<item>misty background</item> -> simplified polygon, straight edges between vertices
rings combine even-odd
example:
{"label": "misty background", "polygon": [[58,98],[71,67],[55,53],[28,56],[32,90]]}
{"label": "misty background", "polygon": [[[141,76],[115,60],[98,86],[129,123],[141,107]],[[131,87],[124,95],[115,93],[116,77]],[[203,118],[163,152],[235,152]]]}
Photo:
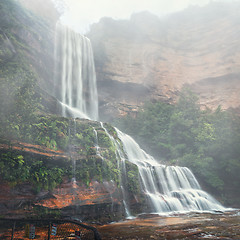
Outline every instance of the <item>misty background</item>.
{"label": "misty background", "polygon": [[[91,0],[87,1],[81,0],[53,0],[57,7],[59,11],[63,14],[61,18],[62,22],[74,29],[74,30],[83,34],[87,32],[90,24],[98,22],[100,18],[105,17],[111,17],[115,19],[126,19],[130,18],[131,14],[143,11],[148,11],[158,16],[164,16],[164,15],[183,10],[191,6],[203,6],[216,1],[210,0],[170,0],[166,1],[162,0],[148,0],[150,1],[142,0],[124,0],[120,1],[116,0],[112,1],[113,0]],[[238,2],[235,0],[219,0],[218,2]]]}

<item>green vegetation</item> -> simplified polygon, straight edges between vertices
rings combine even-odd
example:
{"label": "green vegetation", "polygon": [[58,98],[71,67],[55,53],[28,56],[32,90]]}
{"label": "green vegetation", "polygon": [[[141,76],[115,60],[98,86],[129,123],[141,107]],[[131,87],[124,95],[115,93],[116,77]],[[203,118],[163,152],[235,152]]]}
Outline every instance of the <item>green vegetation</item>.
{"label": "green vegetation", "polygon": [[[52,161],[51,152],[49,157],[36,157],[32,158],[30,154],[25,153],[25,156],[20,155],[10,148],[7,152],[0,155],[0,168],[2,179],[14,185],[18,182],[32,182],[36,187],[37,191],[44,189],[52,189],[61,182],[65,175],[70,180],[73,176],[72,164],[71,160],[76,160],[76,168],[75,175],[76,179],[88,186],[91,180],[96,180],[100,182],[113,180],[119,185],[119,177],[120,171],[117,164],[116,148],[105,132],[100,128],[98,123],[85,120],[76,120],[55,116],[38,116],[35,122],[30,122],[27,128],[23,128],[21,124],[17,125],[13,130],[19,140],[38,145],[44,146],[53,150],[63,150],[70,160],[60,161]],[[99,144],[101,148],[101,155],[104,159],[96,155],[96,139],[93,128],[97,128]],[[11,140],[5,141],[5,144],[11,145]],[[113,132],[116,130],[109,126],[108,127]]]}
{"label": "green vegetation", "polygon": [[[36,112],[44,108],[39,104],[41,99],[40,98],[38,87],[37,88],[38,77],[30,63],[31,60],[27,57],[30,52],[27,44],[21,36],[30,32],[32,29],[26,27],[21,21],[26,22],[30,20],[28,15],[20,7],[15,1],[10,0],[8,1],[1,1],[0,6],[0,65],[0,110],[1,108],[0,117],[0,122],[1,126],[0,131],[0,136],[17,137],[19,132],[22,133],[30,131],[29,127],[30,123],[37,120]],[[20,16],[22,17],[20,22]]]}
{"label": "green vegetation", "polygon": [[129,162],[126,162],[126,170],[127,178],[126,185],[127,183],[127,188],[131,193],[136,194],[140,194],[141,190],[141,188],[138,173],[138,167]]}
{"label": "green vegetation", "polygon": [[[24,132],[30,133],[31,129],[31,123],[36,123],[38,119],[38,112],[47,112],[47,109],[42,106],[41,101],[42,90],[39,88],[38,83],[42,81],[41,79],[44,75],[49,80],[52,75],[52,69],[46,70],[42,60],[47,56],[46,52],[51,48],[51,44],[48,41],[48,27],[35,16],[26,10],[23,9],[17,1],[14,0],[0,1],[0,87],[0,126],[0,136],[14,138],[22,138],[21,133],[26,138],[30,136],[25,136]],[[46,60],[47,64],[52,64],[47,60]],[[46,41],[41,40],[46,37]]]}
{"label": "green vegetation", "polygon": [[1,178],[9,183],[13,186],[20,183],[27,182],[33,184],[35,191],[38,192],[42,189],[49,190],[54,188],[62,182],[62,177],[69,173],[70,169],[63,167],[58,167],[51,165],[45,161],[40,159],[34,160],[29,156],[22,156],[10,151],[0,154],[0,168]]}
{"label": "green vegetation", "polygon": [[222,111],[220,107],[215,111],[205,110],[201,110],[197,102],[198,98],[188,89],[184,89],[182,92],[178,102],[175,106],[161,102],[145,104],[143,109],[136,118],[126,117],[117,121],[118,127],[134,137],[142,146],[146,150],[152,153],[154,156],[167,164],[175,164],[191,168],[205,186],[209,187],[218,195],[221,191],[226,195],[230,193],[240,194],[238,185],[240,181],[239,173],[240,169],[240,117],[234,111]]}

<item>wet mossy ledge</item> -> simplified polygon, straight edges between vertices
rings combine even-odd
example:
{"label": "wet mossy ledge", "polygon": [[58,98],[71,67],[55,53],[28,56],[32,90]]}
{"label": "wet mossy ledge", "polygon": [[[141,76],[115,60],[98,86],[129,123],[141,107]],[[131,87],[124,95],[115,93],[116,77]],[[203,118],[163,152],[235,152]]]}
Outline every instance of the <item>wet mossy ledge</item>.
{"label": "wet mossy ledge", "polygon": [[[6,175],[4,179],[9,177],[17,182],[20,180],[30,180],[31,171],[29,170],[37,161],[41,161],[39,168],[43,166],[50,169],[55,166],[62,166],[61,170],[62,176],[67,175],[71,180],[74,173],[72,162],[76,160],[76,167],[75,171],[76,175],[76,180],[79,180],[88,185],[91,178],[99,181],[106,180],[114,180],[118,182],[117,160],[115,153],[115,148],[109,138],[104,131],[100,129],[100,124],[97,122],[86,120],[74,120],[56,116],[52,116],[40,116],[37,122],[29,124],[27,128],[22,128],[22,126],[18,125],[13,126],[12,132],[16,137],[16,139],[9,139],[2,137],[1,144],[2,142],[2,154],[1,161],[5,163],[1,166],[3,176]],[[20,171],[20,166],[26,169],[26,176],[22,174],[15,174],[15,180],[11,175],[12,171]],[[104,160],[96,154],[96,141],[98,141]],[[52,161],[58,152],[65,153],[59,156],[59,160]],[[26,143],[31,144],[32,151],[27,151]],[[99,135],[97,140],[94,131],[95,127]],[[7,167],[14,167],[10,172],[6,172]],[[42,152],[36,152],[36,149],[42,147]],[[21,142],[25,143],[17,149],[17,145],[21,145]],[[43,184],[44,188],[48,189],[47,185]],[[7,160],[11,158],[12,164]],[[30,156],[34,154],[34,159]],[[23,179],[18,179],[18,175]],[[48,153],[48,156],[43,153]],[[34,150],[34,145],[36,146]]]}
{"label": "wet mossy ledge", "polygon": [[[64,215],[68,214],[80,215],[84,216],[83,209],[92,207],[94,212],[96,207],[106,205],[107,216],[109,221],[115,220],[123,218],[124,214],[122,199],[121,185],[125,183],[128,190],[128,194],[135,209],[139,206],[137,199],[141,199],[140,187],[138,179],[138,168],[130,162],[126,162],[126,173],[122,173],[120,159],[116,146],[110,138],[108,134],[112,136],[122,149],[122,145],[114,128],[109,124],[103,123],[104,129],[99,122],[81,119],[76,119],[66,118],[54,115],[38,115],[36,121],[23,128],[19,125],[12,126],[11,138],[1,133],[0,152],[0,165],[1,181],[4,183],[2,191],[6,191],[6,185],[9,196],[14,196],[16,203],[12,203],[11,207],[8,207],[0,213],[4,215],[10,211],[23,210],[30,204],[34,209],[41,207],[46,210],[42,212],[52,212],[49,210],[56,210]],[[25,197],[17,205],[18,199],[27,192]],[[6,204],[6,198],[0,199],[0,204]],[[95,214],[95,219],[101,220],[100,216]],[[90,215],[87,219],[95,220]],[[16,191],[20,188],[24,192]]]}

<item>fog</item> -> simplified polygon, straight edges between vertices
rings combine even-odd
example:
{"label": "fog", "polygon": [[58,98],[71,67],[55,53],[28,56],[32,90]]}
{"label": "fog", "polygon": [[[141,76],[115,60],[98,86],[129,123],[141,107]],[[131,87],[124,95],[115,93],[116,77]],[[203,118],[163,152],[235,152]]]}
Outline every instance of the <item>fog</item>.
{"label": "fog", "polygon": [[[105,17],[111,17],[115,19],[126,19],[130,17],[132,13],[144,11],[148,11],[159,16],[162,16],[173,12],[180,11],[192,5],[203,6],[214,0],[211,0],[151,0],[91,0],[63,0],[65,4],[65,12],[62,17],[62,22],[74,29],[76,31],[81,33],[85,33],[89,29],[89,25],[95,22],[98,22],[100,18]],[[219,0],[222,2],[229,2],[232,0]],[[61,0],[54,0],[59,2]]]}

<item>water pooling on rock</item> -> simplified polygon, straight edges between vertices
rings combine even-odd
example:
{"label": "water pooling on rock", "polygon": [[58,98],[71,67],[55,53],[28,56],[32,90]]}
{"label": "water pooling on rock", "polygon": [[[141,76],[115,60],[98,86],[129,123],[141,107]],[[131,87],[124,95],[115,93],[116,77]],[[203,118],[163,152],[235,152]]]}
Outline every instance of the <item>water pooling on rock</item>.
{"label": "water pooling on rock", "polygon": [[[164,213],[194,211],[223,211],[225,208],[206,192],[202,191],[196,179],[191,171],[187,167],[167,166],[161,164],[141,149],[137,143],[129,136],[116,129],[117,134],[123,145],[123,149],[112,135],[107,130],[101,122],[100,125],[112,142],[116,149],[116,158],[119,160],[118,165],[121,174],[119,175],[122,195],[122,200],[127,218],[131,216],[131,212],[129,200],[125,182],[127,182],[125,161],[128,161],[137,166],[138,170],[140,184],[143,192],[147,199],[149,212]],[[55,56],[56,58],[56,68],[55,85],[59,92],[56,95],[62,106],[62,115],[67,116],[85,118],[97,120],[98,116],[98,101],[95,71],[90,41],[86,38],[78,34],[63,26],[59,25],[57,27]],[[96,154],[104,160],[102,156],[98,141],[97,131],[94,127],[93,131],[96,138]]]}

